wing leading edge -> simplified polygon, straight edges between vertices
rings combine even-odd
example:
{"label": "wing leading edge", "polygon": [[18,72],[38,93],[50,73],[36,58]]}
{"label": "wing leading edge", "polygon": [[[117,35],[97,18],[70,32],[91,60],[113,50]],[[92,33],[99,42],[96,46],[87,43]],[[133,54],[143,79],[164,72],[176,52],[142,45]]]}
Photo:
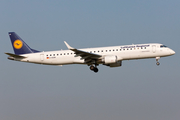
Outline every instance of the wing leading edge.
{"label": "wing leading edge", "polygon": [[80,56],[82,58],[80,59],[85,59],[86,62],[90,62],[90,61],[95,59],[99,59],[103,56],[97,54],[91,53],[85,51],[79,50],[70,46],[65,40],[64,42],[68,49],[74,51],[76,55],[74,56],[76,57]]}

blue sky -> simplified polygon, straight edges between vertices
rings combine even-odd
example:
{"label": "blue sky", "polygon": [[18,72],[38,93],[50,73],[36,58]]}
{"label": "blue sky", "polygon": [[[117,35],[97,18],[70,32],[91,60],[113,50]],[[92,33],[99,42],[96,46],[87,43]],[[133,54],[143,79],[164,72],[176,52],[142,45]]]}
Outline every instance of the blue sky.
{"label": "blue sky", "polygon": [[[54,0],[50,1],[46,0],[42,1],[34,0],[29,1],[19,0],[14,1],[10,0],[0,0],[0,7],[1,19],[0,25],[1,57],[0,62],[1,70],[0,74],[1,78],[0,83],[0,115],[2,120],[25,120],[30,120],[34,119],[43,120],[72,120],[93,120],[108,120],[110,119],[117,120],[121,119],[126,120],[134,119],[132,120],[179,120],[180,116],[180,84],[179,63],[180,23],[180,9],[178,0],[153,0],[149,1],[143,0],[110,0],[75,0]],[[8,34],[8,32],[15,32],[31,47],[40,51],[67,49],[63,41],[67,41],[72,46],[76,48],[96,47],[118,45],[123,45],[141,43],[162,43],[176,51],[176,55],[169,57],[159,59],[161,64],[157,68],[155,59],[123,61],[123,66],[116,68],[110,68],[100,65],[98,74],[92,73],[87,65],[68,65],[60,67],[54,66],[50,66],[22,63],[8,60],[4,52],[13,52]]]}

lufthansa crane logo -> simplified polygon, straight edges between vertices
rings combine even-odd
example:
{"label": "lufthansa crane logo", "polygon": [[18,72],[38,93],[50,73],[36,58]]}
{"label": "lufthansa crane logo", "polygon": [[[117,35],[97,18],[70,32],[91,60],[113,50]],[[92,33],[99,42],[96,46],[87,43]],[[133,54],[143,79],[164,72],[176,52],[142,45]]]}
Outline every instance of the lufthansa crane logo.
{"label": "lufthansa crane logo", "polygon": [[19,49],[21,49],[23,45],[23,42],[20,40],[15,40],[13,44],[14,48]]}

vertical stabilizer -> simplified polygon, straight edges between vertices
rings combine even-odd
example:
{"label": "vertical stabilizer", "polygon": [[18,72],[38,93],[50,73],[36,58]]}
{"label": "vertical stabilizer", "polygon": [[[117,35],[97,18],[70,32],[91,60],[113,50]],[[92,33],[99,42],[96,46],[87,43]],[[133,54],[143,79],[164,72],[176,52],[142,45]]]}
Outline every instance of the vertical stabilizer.
{"label": "vertical stabilizer", "polygon": [[21,54],[25,54],[39,52],[39,51],[32,49],[18,36],[15,32],[9,32],[9,34],[11,41],[13,49],[14,49],[14,53],[17,55]]}

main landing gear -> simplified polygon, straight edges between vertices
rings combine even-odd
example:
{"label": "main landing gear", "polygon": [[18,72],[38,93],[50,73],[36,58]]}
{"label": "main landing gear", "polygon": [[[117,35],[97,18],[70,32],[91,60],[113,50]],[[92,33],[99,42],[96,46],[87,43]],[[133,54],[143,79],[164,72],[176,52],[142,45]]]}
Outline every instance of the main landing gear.
{"label": "main landing gear", "polygon": [[95,66],[91,65],[90,68],[90,70],[94,71],[96,74],[98,71],[98,69],[96,65]]}
{"label": "main landing gear", "polygon": [[159,66],[160,65],[159,61],[160,57],[156,57],[156,65]]}

